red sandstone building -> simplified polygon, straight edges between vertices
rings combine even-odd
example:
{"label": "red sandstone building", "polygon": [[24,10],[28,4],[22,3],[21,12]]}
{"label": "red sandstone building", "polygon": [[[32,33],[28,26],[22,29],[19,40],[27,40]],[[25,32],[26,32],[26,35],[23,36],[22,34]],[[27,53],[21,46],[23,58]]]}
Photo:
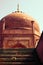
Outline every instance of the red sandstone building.
{"label": "red sandstone building", "polygon": [[39,27],[36,20],[35,20],[30,16],[29,16],[22,12],[18,10],[4,17],[0,20],[0,48],[33,48],[37,45],[36,44],[40,37],[40,32]]}

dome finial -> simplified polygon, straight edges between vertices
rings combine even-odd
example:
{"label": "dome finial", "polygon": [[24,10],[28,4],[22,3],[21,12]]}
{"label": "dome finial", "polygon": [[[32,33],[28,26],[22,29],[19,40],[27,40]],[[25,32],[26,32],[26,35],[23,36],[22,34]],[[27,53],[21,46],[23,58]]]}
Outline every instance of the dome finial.
{"label": "dome finial", "polygon": [[20,12],[22,13],[22,11],[20,11],[19,5],[19,2],[17,5],[17,11],[14,11],[19,13]]}
{"label": "dome finial", "polygon": [[17,10],[19,13],[19,2],[17,5]]}

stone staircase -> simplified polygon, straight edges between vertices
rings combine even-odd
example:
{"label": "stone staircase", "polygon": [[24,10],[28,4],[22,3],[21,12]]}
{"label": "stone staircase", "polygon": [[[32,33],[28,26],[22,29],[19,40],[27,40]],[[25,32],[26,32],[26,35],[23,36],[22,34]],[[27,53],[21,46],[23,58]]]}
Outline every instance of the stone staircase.
{"label": "stone staircase", "polygon": [[0,65],[39,65],[39,61],[37,57],[35,52],[33,51],[36,49],[32,48],[22,48],[18,49],[0,49]]}

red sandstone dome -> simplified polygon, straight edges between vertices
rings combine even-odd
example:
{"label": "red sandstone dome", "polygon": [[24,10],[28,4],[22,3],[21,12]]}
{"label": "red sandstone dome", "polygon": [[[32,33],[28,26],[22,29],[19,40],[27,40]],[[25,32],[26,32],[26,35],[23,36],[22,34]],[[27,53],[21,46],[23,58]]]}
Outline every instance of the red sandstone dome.
{"label": "red sandstone dome", "polygon": [[34,33],[38,35],[40,35],[40,31],[39,26],[36,20],[32,18],[32,17],[25,14],[26,13],[18,12],[14,12],[8,15],[1,19],[3,20],[0,20],[4,22],[5,19],[5,24],[7,29],[15,29],[19,28],[23,29],[27,29],[31,28],[32,24],[33,21],[33,27],[35,32]]}
{"label": "red sandstone dome", "polygon": [[[0,24],[0,31],[2,32],[0,32],[2,35],[1,37],[0,35],[1,40],[0,43],[3,44],[3,48],[9,48],[9,44],[12,44],[10,45],[11,47],[13,43],[13,47],[16,47],[15,44],[16,46],[16,43],[19,44],[17,43],[19,40],[21,47],[23,44],[24,47],[29,48],[35,47],[36,43],[37,40],[38,42],[40,35],[40,30],[36,20],[34,19],[30,16],[26,15],[26,14],[19,11],[16,11],[2,18]],[[10,39],[10,43],[9,41]],[[3,42],[2,43],[2,41],[3,41]],[[15,42],[15,41],[16,41],[16,42]]]}

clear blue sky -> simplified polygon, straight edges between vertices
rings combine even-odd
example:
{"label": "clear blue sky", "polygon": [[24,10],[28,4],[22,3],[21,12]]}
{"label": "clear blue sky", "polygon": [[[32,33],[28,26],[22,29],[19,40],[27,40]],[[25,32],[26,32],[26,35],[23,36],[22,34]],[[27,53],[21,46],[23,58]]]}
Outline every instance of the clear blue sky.
{"label": "clear blue sky", "polygon": [[10,13],[15,12],[13,11],[17,10],[17,5],[19,2],[20,6],[20,10],[21,10],[25,13],[31,16],[38,21],[39,26],[40,28],[40,32],[42,32],[43,30],[43,0],[0,0],[0,19]]}

